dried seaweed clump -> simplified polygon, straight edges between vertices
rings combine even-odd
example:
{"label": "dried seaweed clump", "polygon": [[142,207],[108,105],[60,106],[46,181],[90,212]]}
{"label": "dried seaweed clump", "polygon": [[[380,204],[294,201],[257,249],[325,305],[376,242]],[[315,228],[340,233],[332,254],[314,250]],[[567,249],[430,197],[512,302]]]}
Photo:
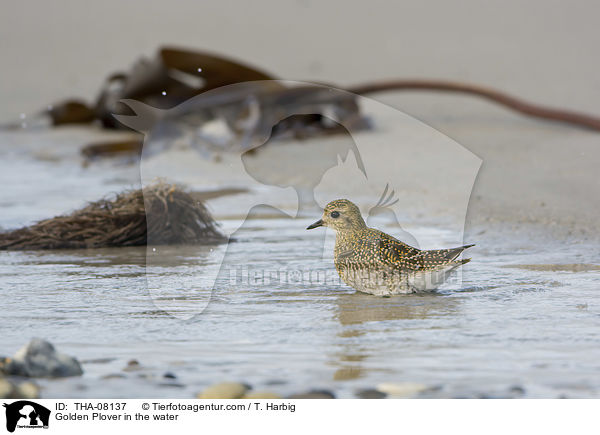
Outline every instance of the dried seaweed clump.
{"label": "dried seaweed clump", "polygon": [[215,244],[225,242],[226,238],[219,230],[217,225],[204,205],[179,186],[168,184],[161,182],[145,188],[123,192],[112,199],[104,199],[91,203],[84,208],[65,216],[59,216],[41,221],[27,227],[0,234],[0,250],[71,249],[132,246],[151,244],[161,245],[174,244]]}

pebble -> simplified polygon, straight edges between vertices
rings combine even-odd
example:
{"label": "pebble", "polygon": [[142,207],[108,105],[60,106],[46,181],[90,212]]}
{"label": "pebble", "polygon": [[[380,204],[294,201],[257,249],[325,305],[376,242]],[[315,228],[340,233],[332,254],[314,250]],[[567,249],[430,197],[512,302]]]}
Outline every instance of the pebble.
{"label": "pebble", "polygon": [[221,382],[208,387],[202,392],[197,395],[197,398],[202,399],[238,399],[243,397],[250,388],[246,385],[241,383],[233,382]]}
{"label": "pebble", "polygon": [[32,382],[27,381],[21,383],[16,386],[15,398],[26,399],[36,399],[40,397],[39,392],[40,394],[40,389],[37,385]]}
{"label": "pebble", "polygon": [[10,360],[10,358],[4,357],[0,357],[0,375],[1,375],[5,374],[5,368],[8,363]]}
{"label": "pebble", "polygon": [[279,385],[283,385],[287,384],[287,381],[280,379],[272,379],[265,382],[265,385],[275,386]]}
{"label": "pebble", "polygon": [[391,398],[406,398],[411,397],[423,391],[427,390],[427,386],[423,384],[417,383],[406,382],[404,383],[382,383],[376,386],[376,390],[387,394]]}
{"label": "pebble", "polygon": [[526,391],[522,386],[518,385],[513,385],[509,390],[510,393],[517,396],[523,396],[526,392]]}
{"label": "pebble", "polygon": [[290,399],[335,399],[335,395],[331,392],[326,390],[312,390],[306,393],[294,394],[287,397]]}
{"label": "pebble", "polygon": [[364,399],[383,399],[387,397],[387,393],[379,391],[375,389],[364,389],[356,392],[356,396],[359,398]]}
{"label": "pebble", "polygon": [[12,398],[12,395],[14,390],[14,386],[8,381],[6,379],[0,378],[0,398],[4,399],[8,398]]}
{"label": "pebble", "polygon": [[136,371],[141,369],[141,366],[139,362],[135,359],[132,359],[128,361],[126,367],[122,370],[127,372],[130,371]]}
{"label": "pebble", "polygon": [[112,358],[106,357],[108,358],[98,358],[85,360],[81,361],[84,364],[104,364],[109,363],[115,360],[116,360],[116,358]]}
{"label": "pebble", "polygon": [[19,383],[11,382],[3,378],[0,378],[0,399],[34,399],[39,398],[39,387],[35,384],[31,382],[27,381]]}
{"label": "pebble", "polygon": [[47,341],[40,339],[32,339],[29,343],[22,348],[6,363],[5,370],[6,374],[28,377],[62,377],[79,376],[83,374],[80,363],[73,357],[57,352],[52,344]]}
{"label": "pebble", "polygon": [[269,391],[250,391],[243,396],[243,399],[281,399],[283,398],[279,395]]}
{"label": "pebble", "polygon": [[108,374],[101,377],[102,380],[118,379],[122,379],[126,378],[126,376],[122,374],[118,373],[114,373],[112,374]]}
{"label": "pebble", "polygon": [[163,387],[180,388],[185,388],[185,385],[179,383],[173,382],[164,382],[158,384],[159,387]]}

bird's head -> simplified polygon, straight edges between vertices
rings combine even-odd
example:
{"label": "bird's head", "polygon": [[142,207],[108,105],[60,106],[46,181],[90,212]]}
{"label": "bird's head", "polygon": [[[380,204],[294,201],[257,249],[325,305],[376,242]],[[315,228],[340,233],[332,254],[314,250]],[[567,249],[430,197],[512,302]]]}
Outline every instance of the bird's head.
{"label": "bird's head", "polygon": [[350,231],[364,229],[366,225],[361,215],[359,208],[353,203],[346,199],[339,199],[330,202],[325,208],[321,219],[306,228],[309,229],[313,229],[322,226],[326,226],[338,231]]}

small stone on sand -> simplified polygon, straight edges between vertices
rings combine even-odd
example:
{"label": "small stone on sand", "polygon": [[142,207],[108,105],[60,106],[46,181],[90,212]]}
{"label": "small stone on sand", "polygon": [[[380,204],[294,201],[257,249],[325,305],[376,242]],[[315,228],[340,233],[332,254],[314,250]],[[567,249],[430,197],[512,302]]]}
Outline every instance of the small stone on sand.
{"label": "small stone on sand", "polygon": [[387,393],[379,391],[375,389],[364,389],[356,392],[356,396],[359,398],[364,399],[383,399],[387,397]]}
{"label": "small stone on sand", "polygon": [[416,383],[407,382],[405,383],[382,383],[377,385],[376,389],[381,392],[387,394],[391,398],[406,398],[411,397],[427,389],[427,385]]}
{"label": "small stone on sand", "polygon": [[197,398],[202,399],[237,399],[242,398],[249,389],[248,386],[241,383],[231,382],[222,382],[208,387],[202,392],[197,395]]}
{"label": "small stone on sand", "polygon": [[329,391],[325,390],[312,390],[306,393],[294,394],[287,398],[294,399],[335,399],[335,395]]}
{"label": "small stone on sand", "polygon": [[281,399],[282,397],[272,392],[268,391],[257,391],[253,392],[251,391],[244,395],[242,399]]}

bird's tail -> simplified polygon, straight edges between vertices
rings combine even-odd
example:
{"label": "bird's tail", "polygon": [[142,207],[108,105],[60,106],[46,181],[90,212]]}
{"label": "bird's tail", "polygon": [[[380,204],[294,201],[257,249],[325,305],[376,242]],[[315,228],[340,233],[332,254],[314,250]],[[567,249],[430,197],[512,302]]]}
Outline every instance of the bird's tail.
{"label": "bird's tail", "polygon": [[[471,260],[471,258],[465,258],[460,260],[459,261],[460,265],[463,265],[470,262]],[[471,247],[476,246],[475,244],[469,244],[467,245],[463,245],[461,248],[461,252]]]}

